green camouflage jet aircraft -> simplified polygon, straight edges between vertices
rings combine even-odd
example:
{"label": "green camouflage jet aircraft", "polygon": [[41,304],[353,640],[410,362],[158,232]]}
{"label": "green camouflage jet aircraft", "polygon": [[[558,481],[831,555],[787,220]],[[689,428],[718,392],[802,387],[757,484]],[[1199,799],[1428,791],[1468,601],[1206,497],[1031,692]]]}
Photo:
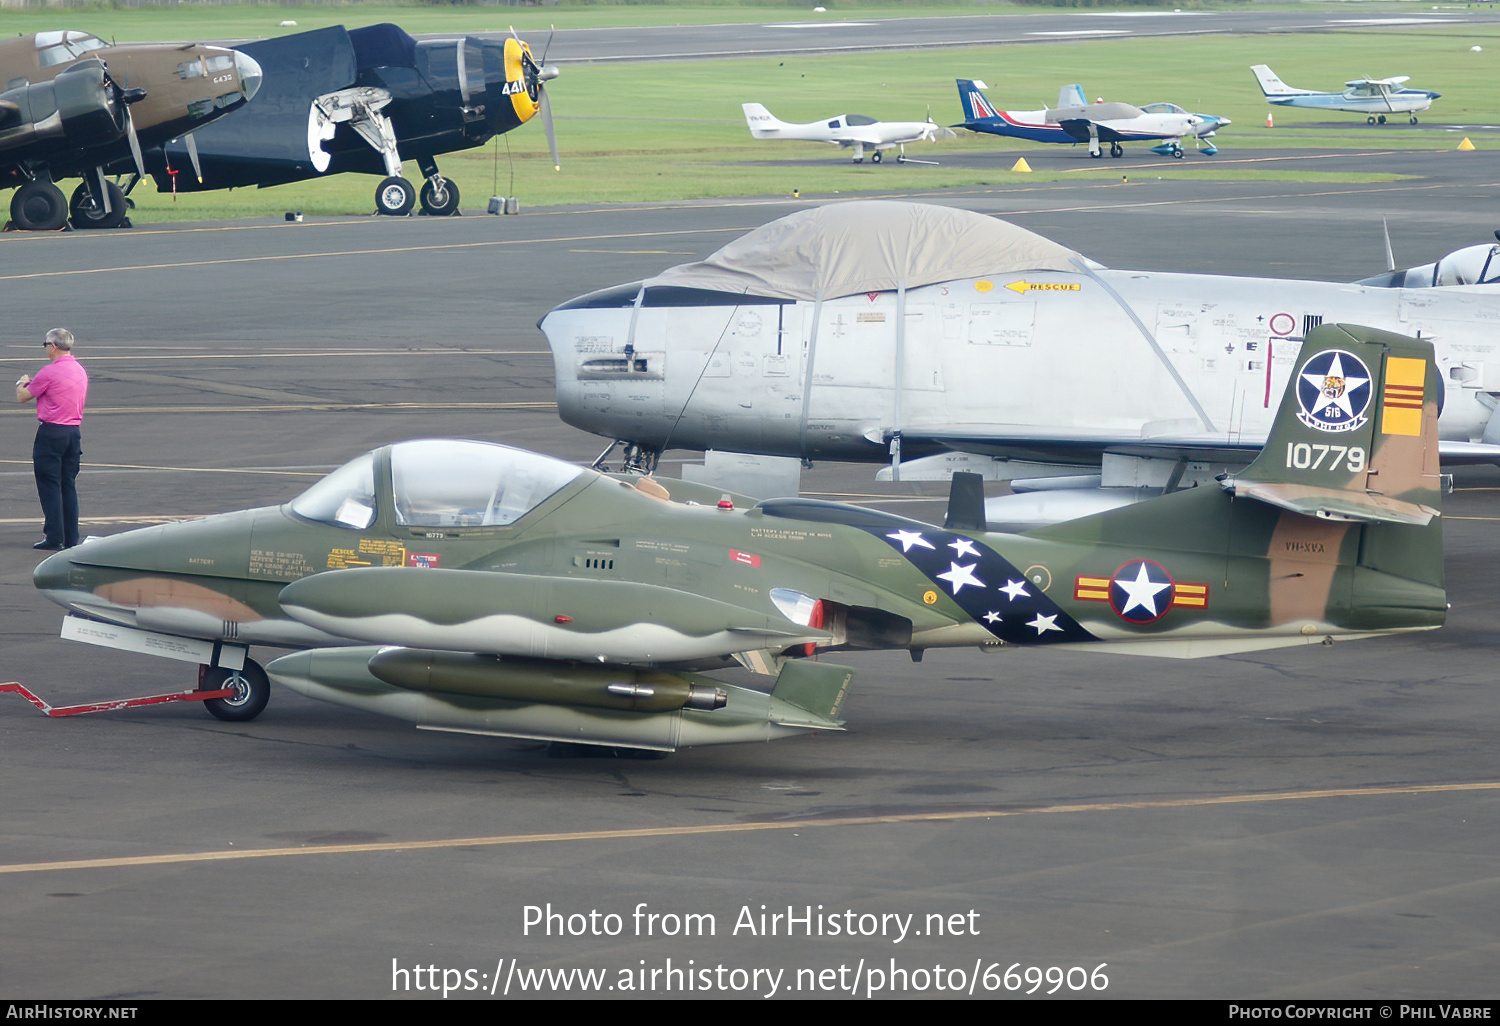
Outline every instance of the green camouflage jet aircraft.
{"label": "green camouflage jet aircraft", "polygon": [[[269,664],[270,679],[312,697],[409,720],[422,728],[662,751],[837,728],[852,670],[805,657],[841,649],[909,649],[915,659],[929,646],[1088,645],[1106,652],[1200,656],[1437,627],[1445,620],[1437,435],[1439,384],[1430,343],[1363,327],[1328,325],[1309,334],[1263,454],[1238,477],[1017,536],[985,532],[978,482],[958,482],[943,529],[865,508],[800,498],[749,501],[678,482],[611,477],[532,453],[481,442],[425,439],[383,447],[352,461],[288,504],[127,532],[55,554],[35,570],[35,585],[72,612],[64,636],[203,662],[199,687],[236,690],[209,705],[223,719],[250,719],[265,706],[267,675],[244,654],[249,643],[302,648]],[[701,675],[733,661],[778,677],[769,694]]]}

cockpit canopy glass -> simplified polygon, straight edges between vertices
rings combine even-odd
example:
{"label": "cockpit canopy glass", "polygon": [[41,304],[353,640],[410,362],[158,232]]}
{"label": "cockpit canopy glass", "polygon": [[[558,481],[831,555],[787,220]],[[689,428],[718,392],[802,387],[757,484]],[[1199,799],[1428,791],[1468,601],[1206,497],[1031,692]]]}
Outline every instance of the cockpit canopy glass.
{"label": "cockpit canopy glass", "polygon": [[293,513],[312,521],[356,529],[367,529],[376,519],[376,503],[374,483],[375,452],[364,455],[336,470],[289,503]]}
{"label": "cockpit canopy glass", "polygon": [[438,439],[403,442],[391,447],[392,481],[397,524],[421,527],[472,527],[501,526],[513,523],[583,473],[580,468],[548,457],[495,444],[470,441]]}
{"label": "cockpit canopy glass", "polygon": [[101,39],[88,33],[77,31],[50,31],[36,34],[35,39],[40,66],[47,67],[67,62],[81,57],[93,50],[104,48],[106,44]]}
{"label": "cockpit canopy glass", "polygon": [[[411,527],[501,527],[515,522],[583,473],[582,469],[556,459],[492,443],[447,439],[405,441],[389,447],[392,491],[396,524]],[[377,517],[375,478],[379,449],[345,464],[290,502],[289,507],[295,515],[320,523],[360,530],[370,527]]]}

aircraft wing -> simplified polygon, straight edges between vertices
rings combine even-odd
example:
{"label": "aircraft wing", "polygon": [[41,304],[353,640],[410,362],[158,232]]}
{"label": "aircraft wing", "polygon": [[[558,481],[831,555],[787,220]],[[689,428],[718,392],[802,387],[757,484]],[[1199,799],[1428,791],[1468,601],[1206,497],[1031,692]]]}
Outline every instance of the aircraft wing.
{"label": "aircraft wing", "polygon": [[661,585],[633,582],[530,575],[499,571],[380,567],[307,577],[284,588],[279,601],[291,617],[332,634],[368,642],[456,652],[478,652],[536,658],[639,664],[719,659],[744,653],[831,640],[828,632]]}
{"label": "aircraft wing", "polygon": [[[1031,462],[1073,464],[1084,466],[1096,465],[1104,452],[1147,458],[1214,463],[1243,462],[1261,450],[1264,441],[1255,439],[1232,443],[1221,437],[1182,432],[1150,435],[1098,432],[1056,433],[1043,437],[1032,430],[995,428],[990,426],[958,425],[902,430],[903,445],[930,443],[955,451]],[[1438,443],[1441,462],[1450,465],[1500,464],[1500,445],[1483,442],[1443,440]]]}

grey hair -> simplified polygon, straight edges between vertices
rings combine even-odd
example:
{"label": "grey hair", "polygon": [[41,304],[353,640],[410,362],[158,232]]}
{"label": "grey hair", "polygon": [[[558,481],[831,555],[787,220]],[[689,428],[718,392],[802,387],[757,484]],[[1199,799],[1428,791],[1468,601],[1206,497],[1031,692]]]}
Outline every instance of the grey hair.
{"label": "grey hair", "polygon": [[74,345],[74,337],[69,330],[61,328],[55,328],[48,331],[45,337],[45,341],[52,344],[58,350],[64,352],[70,352]]}

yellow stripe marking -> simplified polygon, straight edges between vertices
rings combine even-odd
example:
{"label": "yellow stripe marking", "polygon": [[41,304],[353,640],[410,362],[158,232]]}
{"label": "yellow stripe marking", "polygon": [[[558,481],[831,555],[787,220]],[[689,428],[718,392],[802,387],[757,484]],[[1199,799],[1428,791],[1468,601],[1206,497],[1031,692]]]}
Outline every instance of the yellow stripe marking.
{"label": "yellow stripe marking", "polygon": [[1468,783],[1337,789],[1219,796],[1164,800],[1059,804],[1029,808],[1008,808],[760,822],[508,835],[286,848],[170,853],[153,855],[0,865],[0,874],[210,862],[277,857],[443,849],[583,841],[711,835],[928,822],[950,822],[1067,813],[1192,808],[1344,797],[1372,797],[1442,793],[1500,791],[1500,782]]}

